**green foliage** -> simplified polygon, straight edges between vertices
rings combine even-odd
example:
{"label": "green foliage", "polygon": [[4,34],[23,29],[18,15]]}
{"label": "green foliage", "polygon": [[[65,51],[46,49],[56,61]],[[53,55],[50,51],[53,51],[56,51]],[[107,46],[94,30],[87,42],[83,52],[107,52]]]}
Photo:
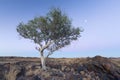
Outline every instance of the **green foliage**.
{"label": "green foliage", "polygon": [[61,10],[57,8],[53,8],[55,9],[50,10],[48,14],[46,16],[36,17],[32,20],[28,21],[28,23],[27,24],[21,23],[17,26],[17,31],[22,37],[33,40],[33,41],[41,46],[41,47],[44,46],[43,43],[47,44],[47,43],[51,42],[51,44],[46,47],[47,50],[51,52],[53,52],[65,46],[70,44],[71,41],[76,40],[77,40],[79,36],[80,38],[80,34],[81,30],[78,28],[74,28],[71,23],[71,21],[68,17],[67,15],[63,14]]}

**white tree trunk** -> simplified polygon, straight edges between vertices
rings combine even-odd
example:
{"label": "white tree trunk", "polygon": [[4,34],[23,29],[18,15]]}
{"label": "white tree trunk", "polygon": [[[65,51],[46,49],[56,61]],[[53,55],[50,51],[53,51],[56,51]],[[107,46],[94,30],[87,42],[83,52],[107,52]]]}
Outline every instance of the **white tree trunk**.
{"label": "white tree trunk", "polygon": [[50,41],[44,44],[46,45],[42,46],[41,44],[39,49],[35,48],[40,51],[41,57],[41,62],[43,71],[44,70],[46,70],[46,62],[45,64],[46,60],[46,56],[45,58],[44,55],[43,51],[48,47],[50,47],[48,46],[52,44],[52,41]]}
{"label": "white tree trunk", "polygon": [[46,70],[45,58],[42,52],[41,54],[41,59],[42,69],[45,70]]}

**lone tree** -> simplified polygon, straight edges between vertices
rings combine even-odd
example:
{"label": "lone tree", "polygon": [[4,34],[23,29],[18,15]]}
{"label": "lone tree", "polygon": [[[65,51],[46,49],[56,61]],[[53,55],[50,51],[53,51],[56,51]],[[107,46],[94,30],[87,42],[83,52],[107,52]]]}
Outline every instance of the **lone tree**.
{"label": "lone tree", "polygon": [[[68,17],[68,16],[63,13],[62,12],[59,8],[55,8],[53,9],[52,9],[48,12],[46,16],[35,17],[33,20],[28,21],[28,23],[24,24],[25,23],[20,23],[17,27],[17,32],[23,37],[27,39],[33,40],[34,42],[35,43],[39,45],[39,46],[35,48],[40,52],[41,57],[41,61],[42,67],[45,71],[46,69],[46,64],[45,66],[46,59],[49,56],[55,51],[62,48],[62,47],[66,47],[65,46],[70,44],[72,40],[77,40],[80,35],[81,30],[78,28],[74,28],[71,23],[71,21]],[[47,51],[47,55],[45,55],[46,53]]]}

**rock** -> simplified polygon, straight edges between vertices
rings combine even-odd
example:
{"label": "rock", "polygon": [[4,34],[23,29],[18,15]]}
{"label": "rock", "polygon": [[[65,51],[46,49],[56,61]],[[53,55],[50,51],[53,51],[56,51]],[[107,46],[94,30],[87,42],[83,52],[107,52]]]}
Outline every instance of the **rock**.
{"label": "rock", "polygon": [[64,80],[79,80],[79,79],[78,75],[74,75],[73,73],[69,72],[67,73],[65,73]]}
{"label": "rock", "polygon": [[40,80],[42,79],[38,76],[36,74],[33,78],[33,80]]}
{"label": "rock", "polygon": [[87,75],[87,78],[90,79],[91,79],[91,75]]}
{"label": "rock", "polygon": [[51,71],[51,72],[50,76],[54,76],[63,77],[63,73],[60,71]]}
{"label": "rock", "polygon": [[87,80],[87,78],[83,78],[83,80]]}
{"label": "rock", "polygon": [[92,71],[98,74],[95,76],[99,76],[99,78],[107,80],[119,80],[120,78],[120,72],[119,74],[120,68],[118,67],[114,64],[108,59],[100,56],[97,56],[93,58],[92,57],[91,61],[88,62],[83,64],[83,66],[79,66],[81,67],[77,69],[80,70],[78,72],[82,70],[85,71],[86,71],[86,68],[88,71]]}
{"label": "rock", "polygon": [[84,71],[80,71],[80,74],[83,75],[86,73]]}
{"label": "rock", "polygon": [[4,69],[5,71],[4,67],[5,66],[1,64],[0,67],[0,80],[5,80]]}
{"label": "rock", "polygon": [[86,71],[88,69],[86,68],[82,65],[80,65],[77,70],[79,74],[81,71]]}
{"label": "rock", "polygon": [[103,63],[103,67],[105,68],[107,72],[110,72],[112,65],[108,63]]}
{"label": "rock", "polygon": [[61,70],[64,71],[65,71],[65,70],[67,66],[62,66]]}

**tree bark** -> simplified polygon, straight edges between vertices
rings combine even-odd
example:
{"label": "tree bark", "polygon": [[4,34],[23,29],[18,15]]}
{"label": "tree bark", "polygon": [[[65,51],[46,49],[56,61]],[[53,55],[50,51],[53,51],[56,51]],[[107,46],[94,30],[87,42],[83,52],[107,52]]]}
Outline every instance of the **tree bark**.
{"label": "tree bark", "polygon": [[43,52],[39,53],[41,54],[41,59],[42,69],[45,70],[46,70],[46,66],[45,62],[46,62],[45,58],[43,54]]}

